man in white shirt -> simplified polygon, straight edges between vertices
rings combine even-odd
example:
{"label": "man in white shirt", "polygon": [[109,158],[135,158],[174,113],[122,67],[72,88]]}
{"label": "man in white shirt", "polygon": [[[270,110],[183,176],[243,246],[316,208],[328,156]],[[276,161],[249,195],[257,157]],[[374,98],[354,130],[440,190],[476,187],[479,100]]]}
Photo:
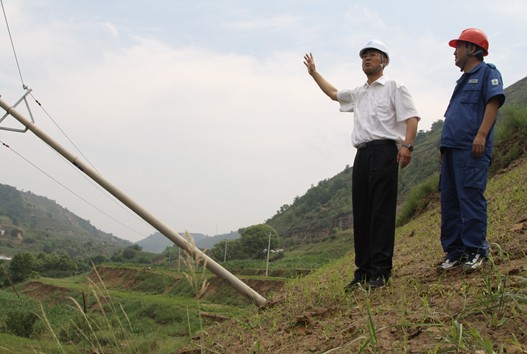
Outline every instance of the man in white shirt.
{"label": "man in white shirt", "polygon": [[383,287],[391,277],[395,232],[395,219],[398,181],[398,167],[404,168],[410,163],[419,117],[411,96],[405,86],[398,81],[386,77],[382,74],[390,59],[385,44],[377,40],[371,40],[360,50],[359,55],[362,59],[362,68],[367,78],[367,83],[354,89],[338,90],[317,72],[313,55],[309,53],[304,56],[304,61],[309,73],[323,92],[333,100],[339,102],[341,112],[354,112],[354,126],[352,134],[352,143],[357,149],[353,167],[352,188],[355,258],[356,269],[353,280],[345,287],[345,291],[350,291],[361,285],[371,288]]}

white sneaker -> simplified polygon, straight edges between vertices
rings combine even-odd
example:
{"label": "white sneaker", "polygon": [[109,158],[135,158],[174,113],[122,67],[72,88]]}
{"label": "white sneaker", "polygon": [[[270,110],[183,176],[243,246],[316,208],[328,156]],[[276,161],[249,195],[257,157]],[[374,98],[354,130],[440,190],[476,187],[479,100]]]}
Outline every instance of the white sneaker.
{"label": "white sneaker", "polygon": [[445,259],[442,263],[437,266],[437,270],[440,271],[446,271],[454,269],[460,266],[461,264],[462,263],[458,260],[451,260],[447,258],[445,258]]}
{"label": "white sneaker", "polygon": [[468,257],[468,261],[463,266],[465,270],[475,270],[481,268],[483,264],[486,260],[487,258],[484,256],[480,254],[473,254]]}

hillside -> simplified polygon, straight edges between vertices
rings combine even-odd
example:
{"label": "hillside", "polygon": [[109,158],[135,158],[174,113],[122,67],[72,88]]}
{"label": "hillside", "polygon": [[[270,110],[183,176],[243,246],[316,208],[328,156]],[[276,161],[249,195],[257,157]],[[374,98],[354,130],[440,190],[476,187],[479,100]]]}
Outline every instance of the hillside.
{"label": "hillside", "polygon": [[525,102],[527,102],[527,76],[505,89],[506,99],[506,105],[511,106],[525,105]]}
{"label": "hillside", "polygon": [[[13,256],[16,252],[25,251],[36,253],[43,251],[47,253],[55,252],[60,253],[66,253],[72,257],[80,256],[85,257],[100,255],[110,256],[114,251],[130,246],[132,243],[101,231],[94,227],[90,222],[79,217],[48,198],[36,195],[29,191],[27,192],[20,191],[13,187],[0,184],[0,256]],[[157,232],[140,241],[136,242],[145,252],[162,253],[168,246],[174,246],[173,242],[158,232]],[[236,231],[228,234],[218,235],[212,237],[197,233],[192,234],[197,246],[203,249],[211,249],[216,243],[226,239],[230,240],[240,237]]]}
{"label": "hillside", "polygon": [[37,253],[41,251],[48,252],[66,253],[72,257],[85,257],[101,254],[109,255],[117,249],[129,246],[131,243],[96,229],[90,222],[77,216],[50,199],[27,192],[20,191],[13,187],[0,184],[0,255],[13,256],[16,252],[25,251]]}

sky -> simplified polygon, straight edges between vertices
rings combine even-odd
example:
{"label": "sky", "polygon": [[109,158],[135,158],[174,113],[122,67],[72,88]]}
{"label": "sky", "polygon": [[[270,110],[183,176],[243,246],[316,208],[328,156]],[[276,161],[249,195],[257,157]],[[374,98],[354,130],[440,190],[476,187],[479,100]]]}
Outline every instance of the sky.
{"label": "sky", "polygon": [[[16,109],[28,118],[32,116],[36,125],[80,159],[92,165],[103,177],[176,232],[222,234],[267,221],[285,204],[290,204],[318,182],[333,177],[353,162],[355,151],[350,142],[353,113],[339,113],[338,106],[320,91],[302,63],[305,52],[314,54],[318,71],[339,89],[358,87],[365,82],[358,52],[367,41],[374,38],[386,42],[391,60],[384,74],[406,84],[421,116],[419,130],[429,130],[432,123],[442,118],[459,73],[449,42],[470,26],[485,30],[491,43],[486,61],[497,65],[507,87],[527,76],[523,62],[527,54],[527,3],[523,0],[412,1],[232,0],[104,0],[81,1],[59,0],[2,0],[11,36],[3,19],[0,24],[0,97],[12,105],[24,95],[23,84],[32,89],[28,109],[22,104]],[[157,231],[78,171],[31,132],[22,133],[0,130],[0,149],[0,182],[53,200],[105,232],[135,242]],[[10,116],[0,123],[0,127],[21,128]]]}

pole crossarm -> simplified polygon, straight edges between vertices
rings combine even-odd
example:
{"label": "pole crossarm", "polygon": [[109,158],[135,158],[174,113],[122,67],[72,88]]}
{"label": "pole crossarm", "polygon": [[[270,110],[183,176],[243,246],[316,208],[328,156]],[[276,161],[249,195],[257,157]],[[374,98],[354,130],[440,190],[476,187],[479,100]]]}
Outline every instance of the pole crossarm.
{"label": "pole crossarm", "polygon": [[[29,120],[22,115],[12,106],[0,98],[0,105],[6,112],[2,120],[9,114],[29,130],[55,150],[67,160],[102,187],[162,234],[173,242],[182,249],[198,259],[202,260],[207,269],[219,277],[227,281],[235,290],[253,300],[257,306],[262,307],[267,304],[267,300],[262,296],[231,273],[216,262],[202,251],[192,245],[183,237],[174,231],[133,200],[127,195],[103,177],[94,169],[89,165],[85,163],[72,154],[57,142],[36,126],[33,120]],[[26,97],[24,96],[18,103]]]}
{"label": "pole crossarm", "polygon": [[[25,93],[12,107],[12,108],[16,108],[23,100],[28,110],[31,120],[31,122],[35,123],[29,106],[27,102],[26,97],[30,94],[32,90],[31,89],[27,89]],[[28,130],[27,125],[25,129],[12,128],[6,127],[1,127],[0,125],[0,130],[5,130],[15,132],[19,132],[24,133]],[[6,109],[6,113],[0,119],[0,124],[10,115]]]}

